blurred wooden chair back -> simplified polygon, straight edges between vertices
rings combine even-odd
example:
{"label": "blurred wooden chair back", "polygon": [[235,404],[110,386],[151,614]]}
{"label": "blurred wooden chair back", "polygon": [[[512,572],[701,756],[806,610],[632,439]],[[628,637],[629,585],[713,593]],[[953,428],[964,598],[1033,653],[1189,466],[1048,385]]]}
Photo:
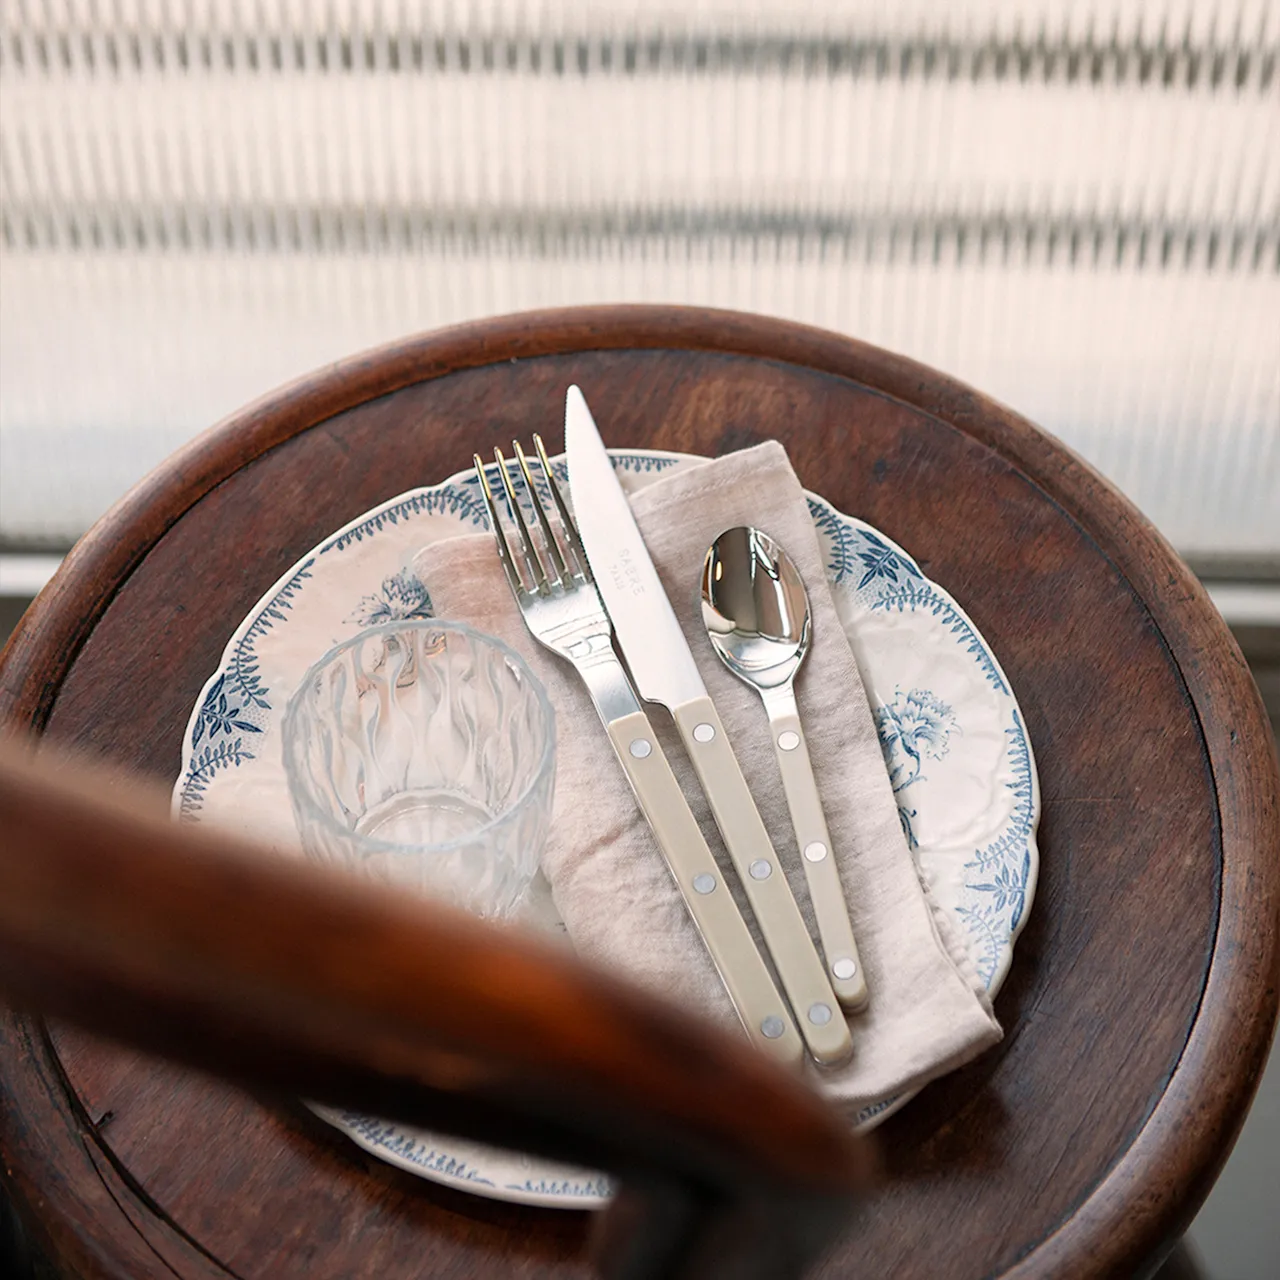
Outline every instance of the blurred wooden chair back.
{"label": "blurred wooden chair back", "polygon": [[848,1223],[856,1191],[867,1182],[869,1157],[834,1110],[759,1054],[534,938],[276,856],[210,831],[172,825],[158,802],[132,784],[61,757],[0,740],[0,991],[7,1000],[243,1083],[604,1169],[616,1175],[622,1189],[600,1221],[594,1250],[603,1274],[613,1277],[783,1277],[800,1275]]}

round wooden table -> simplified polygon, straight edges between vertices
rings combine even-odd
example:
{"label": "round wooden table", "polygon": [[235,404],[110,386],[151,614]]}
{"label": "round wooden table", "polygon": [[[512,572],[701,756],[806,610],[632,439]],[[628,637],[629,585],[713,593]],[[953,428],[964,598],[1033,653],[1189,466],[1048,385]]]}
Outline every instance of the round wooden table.
{"label": "round wooden table", "polygon": [[[427,335],[350,360],[269,397],[196,440],[140,485],[77,546],[5,651],[0,677],[2,719],[171,782],[188,713],[233,628],[285,567],[336,527],[397,492],[440,480],[512,436],[557,435],[565,385],[582,383],[611,444],[721,453],[774,436],[785,444],[803,483],[897,538],[964,606],[992,645],[1016,688],[1034,744],[1044,796],[1039,893],[996,1008],[1007,1034],[999,1047],[929,1089],[880,1129],[886,1182],[820,1276],[1135,1276],[1185,1229],[1227,1154],[1265,1059],[1276,1011],[1280,877],[1280,776],[1262,705],[1234,642],[1198,584],[1141,516],[1080,460],[1011,412],[922,366],[831,334],[733,313],[661,308],[607,308],[515,316]],[[586,1214],[516,1207],[463,1195],[384,1166],[307,1114],[37,1020],[6,1014],[0,1027],[0,1144],[7,1186],[34,1241],[66,1274],[122,1277],[585,1276]]]}

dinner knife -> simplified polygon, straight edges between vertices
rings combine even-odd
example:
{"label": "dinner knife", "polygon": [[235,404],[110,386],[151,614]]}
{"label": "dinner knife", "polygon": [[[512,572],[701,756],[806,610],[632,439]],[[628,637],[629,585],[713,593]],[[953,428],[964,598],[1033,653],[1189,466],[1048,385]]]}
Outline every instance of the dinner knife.
{"label": "dinner knife", "polygon": [[566,396],[565,440],[569,487],[581,540],[637,691],[645,700],[663,705],[672,716],[705,793],[811,1055],[821,1064],[833,1066],[851,1053],[851,1037],[826,971],[805,925],[748,786],[647,549],[581,390],[571,385]]}

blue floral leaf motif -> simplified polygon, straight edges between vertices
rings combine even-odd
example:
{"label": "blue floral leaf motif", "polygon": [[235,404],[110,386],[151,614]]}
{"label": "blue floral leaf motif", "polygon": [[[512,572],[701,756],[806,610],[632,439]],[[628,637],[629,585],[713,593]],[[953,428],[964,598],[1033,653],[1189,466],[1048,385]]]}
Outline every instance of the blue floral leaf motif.
{"label": "blue floral leaf motif", "polygon": [[[611,454],[611,460],[615,470],[631,471],[642,474],[660,472],[678,464],[682,460],[672,457],[658,457],[647,455],[629,453]],[[553,470],[557,471],[561,480],[567,479],[567,468],[563,462],[553,464]]]}
{"label": "blue floral leaf motif", "polygon": [[858,535],[866,549],[857,551],[857,558],[866,569],[856,587],[860,591],[877,578],[881,578],[898,586],[900,580],[920,576],[918,571],[899,552],[869,530],[858,530]]}
{"label": "blue floral leaf motif", "polygon": [[[963,644],[969,654],[978,662],[991,686],[1001,693],[1008,694],[1010,690],[992,655],[969,621],[960,614],[955,604],[921,578],[918,582],[908,581],[892,588],[885,588],[882,594],[868,603],[872,610],[895,610],[901,613],[911,611],[926,610],[941,621]],[[917,571],[904,565],[904,572],[920,577]]]}
{"label": "blue floral leaf motif", "polygon": [[977,948],[976,958],[979,975],[985,986],[989,987],[1002,948],[1007,942],[1007,934],[991,911],[959,906],[956,913],[966,925],[970,940]]}
{"label": "blue floral leaf motif", "polygon": [[612,1185],[608,1178],[601,1177],[580,1182],[567,1180],[527,1178],[523,1183],[511,1183],[505,1184],[508,1190],[558,1197],[604,1197],[612,1194]]}
{"label": "blue floral leaf motif", "polygon": [[1006,865],[1000,868],[992,880],[970,884],[972,890],[991,894],[994,898],[994,909],[1002,912],[1015,903],[1019,914],[1025,894],[1024,887],[1025,879],[1014,871],[1012,867]]}
{"label": "blue floral leaf motif", "polygon": [[207,729],[212,737],[217,718],[215,713],[220,700],[225,701],[223,690],[226,675],[220,675],[211,687],[200,709],[192,734],[192,750],[197,749]]}
{"label": "blue floral leaf motif", "polygon": [[904,736],[909,736],[921,756],[937,759],[944,757],[949,751],[948,743],[952,733],[959,731],[955,714],[951,706],[928,690],[914,689],[908,694],[899,723]]}
{"label": "blue floral leaf motif", "polygon": [[403,570],[383,580],[379,594],[364,597],[346,622],[363,627],[432,616],[432,603],[424,584],[411,572]]}
{"label": "blue floral leaf motif", "polygon": [[1030,876],[1030,850],[1029,845],[1026,849],[1019,874],[1017,878],[1017,896],[1016,905],[1010,920],[1010,930],[1017,930],[1026,904],[1026,886]]}
{"label": "blue floral leaf motif", "polygon": [[901,730],[893,707],[881,706],[875,710],[875,722],[883,756],[893,789],[895,793],[914,780],[914,773],[910,773],[910,763],[903,743]]}
{"label": "blue floral leaf motif", "polygon": [[493,1186],[493,1182],[460,1158],[438,1149],[391,1124],[344,1110],[341,1114],[342,1124],[374,1146],[384,1149],[421,1168],[453,1178]]}
{"label": "blue floral leaf motif", "polygon": [[948,753],[950,736],[961,731],[952,707],[928,689],[914,689],[905,694],[898,688],[892,702],[875,709],[875,721],[882,751],[894,791],[899,792],[922,778],[921,768],[924,758],[940,759]]}
{"label": "blue floral leaf motif", "polygon": [[974,871],[987,871],[994,866],[1008,865],[1016,858],[1020,858],[1022,866],[1018,879],[1018,897],[1020,903],[1025,901],[1025,887],[1030,875],[1030,839],[1035,826],[1034,785],[1029,745],[1020,715],[1015,708],[1012,714],[1013,725],[1005,730],[1008,743],[1007,755],[1013,768],[1014,779],[1006,785],[1015,797],[1015,807],[1008,827],[993,843],[975,851],[974,856],[964,865]]}
{"label": "blue floral leaf motif", "polygon": [[897,579],[892,566],[892,557],[891,553],[876,554],[864,552],[859,554],[859,559],[868,567],[858,584],[858,590],[863,589],[876,578],[882,576],[896,583]]}
{"label": "blue floral leaf motif", "polygon": [[226,676],[222,674],[212,685],[200,710],[192,739],[193,752],[206,735],[211,742],[221,734],[231,738],[237,732],[263,733],[263,728],[242,717],[246,707],[235,699],[236,685],[228,686]]}
{"label": "blue floral leaf motif", "polygon": [[856,1115],[855,1123],[860,1125],[894,1105],[899,1100],[896,1094],[895,1097],[871,1104],[861,1109]]}
{"label": "blue floral leaf motif", "polygon": [[[416,515],[447,515],[456,517],[479,529],[488,529],[487,515],[476,472],[472,470],[461,477],[430,488],[412,491],[389,507],[370,516],[354,527],[333,537],[320,548],[319,554],[340,552],[373,536],[389,525],[393,526]],[[496,464],[489,464],[492,474],[496,475]]]}
{"label": "blue floral leaf motif", "polygon": [[898,814],[905,839],[909,850],[913,850],[919,847],[919,841],[915,834],[912,820],[918,816],[918,811],[912,808],[908,808],[904,802],[898,802]]}
{"label": "blue floral leaf motif", "polygon": [[192,760],[181,795],[179,815],[181,821],[190,821],[203,806],[206,791],[214,776],[221,770],[238,767],[246,761],[255,759],[254,755],[243,747],[243,739],[237,738],[233,740],[221,742],[216,746],[209,744]]}

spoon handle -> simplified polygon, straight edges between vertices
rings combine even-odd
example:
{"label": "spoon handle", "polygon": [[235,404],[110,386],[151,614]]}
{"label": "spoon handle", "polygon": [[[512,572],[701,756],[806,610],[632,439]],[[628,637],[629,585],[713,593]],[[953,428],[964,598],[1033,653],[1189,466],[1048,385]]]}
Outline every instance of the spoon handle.
{"label": "spoon handle", "polygon": [[784,989],[809,1052],[820,1065],[833,1066],[847,1059],[853,1048],[848,1025],[839,1012],[839,999],[779,863],[754,799],[711,699],[704,695],[674,707],[673,716]]}
{"label": "spoon handle", "polygon": [[858,951],[818,789],[792,688],[788,685],[761,691],[769,719],[775,750],[831,982],[839,1002],[846,1011],[855,1011],[867,1005],[869,994]]}

